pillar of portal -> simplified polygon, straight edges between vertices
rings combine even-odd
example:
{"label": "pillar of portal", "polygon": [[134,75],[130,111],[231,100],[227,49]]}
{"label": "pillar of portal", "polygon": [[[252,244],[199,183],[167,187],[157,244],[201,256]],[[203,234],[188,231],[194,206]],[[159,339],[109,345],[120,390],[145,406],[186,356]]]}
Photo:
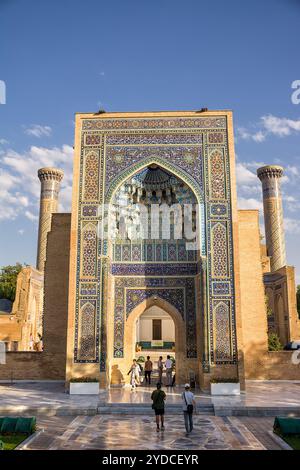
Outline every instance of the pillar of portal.
{"label": "pillar of portal", "polygon": [[285,240],[283,222],[283,215],[281,191],[281,178],[283,174],[283,169],[281,166],[273,165],[269,165],[261,167],[257,171],[257,175],[262,183],[263,196],[264,216],[266,243],[268,256],[270,256],[271,271],[273,272],[286,265],[286,255]]}
{"label": "pillar of portal", "polygon": [[58,169],[49,167],[50,168],[42,168],[38,170],[38,176],[41,183],[40,209],[39,218],[38,246],[37,247],[37,269],[43,272],[46,258],[47,239],[47,235],[51,228],[51,221],[53,213],[57,212],[58,206],[58,198],[60,187],[60,183],[64,175],[63,171]]}

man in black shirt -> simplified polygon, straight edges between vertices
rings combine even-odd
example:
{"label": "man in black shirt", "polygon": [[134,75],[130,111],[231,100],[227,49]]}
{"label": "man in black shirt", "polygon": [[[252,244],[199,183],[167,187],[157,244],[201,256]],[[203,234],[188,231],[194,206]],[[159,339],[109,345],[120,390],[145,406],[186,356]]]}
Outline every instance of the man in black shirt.
{"label": "man in black shirt", "polygon": [[161,383],[157,383],[157,389],[152,392],[151,398],[153,402],[152,407],[154,409],[156,418],[157,432],[161,431],[160,430],[160,418],[161,420],[161,430],[164,431],[164,411],[166,395],[164,391],[162,390],[161,389]]}

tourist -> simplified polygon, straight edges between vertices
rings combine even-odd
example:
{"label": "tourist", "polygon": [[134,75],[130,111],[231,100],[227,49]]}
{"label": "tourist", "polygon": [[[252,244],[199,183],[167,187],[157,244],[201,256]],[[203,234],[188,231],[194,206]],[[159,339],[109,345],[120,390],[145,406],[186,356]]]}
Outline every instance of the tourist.
{"label": "tourist", "polygon": [[157,432],[161,431],[160,430],[160,419],[161,421],[161,430],[164,431],[164,411],[166,396],[165,392],[161,389],[161,384],[159,381],[157,384],[157,389],[152,392],[151,398],[153,402],[152,407],[154,409],[156,418]]}
{"label": "tourist", "polygon": [[150,356],[147,356],[147,361],[145,363],[145,380],[150,386],[151,384],[151,375],[153,367],[152,361],[150,361]]}
{"label": "tourist", "polygon": [[29,345],[29,349],[32,350],[34,349],[34,342],[32,333],[30,334]]}
{"label": "tourist", "polygon": [[163,384],[162,383],[162,379],[163,369],[163,363],[162,358],[163,360],[162,356],[160,356],[157,364],[158,364],[159,381],[159,383]]}
{"label": "tourist", "polygon": [[130,369],[128,373],[129,376],[130,374],[130,379],[131,389],[132,391],[136,389],[136,387],[139,383],[139,380],[140,368],[136,360],[137,359],[133,359],[133,362]]}
{"label": "tourist", "polygon": [[188,384],[185,384],[185,391],[182,393],[183,407],[185,426],[187,433],[190,433],[193,429],[193,415],[194,407],[196,412],[196,404],[195,400],[194,395],[190,390],[190,384],[186,383]]}
{"label": "tourist", "polygon": [[176,381],[176,370],[173,376],[172,383],[172,387],[175,387]]}
{"label": "tourist", "polygon": [[173,362],[170,357],[170,355],[168,355],[165,364],[166,370],[167,386],[172,386],[172,378]]}

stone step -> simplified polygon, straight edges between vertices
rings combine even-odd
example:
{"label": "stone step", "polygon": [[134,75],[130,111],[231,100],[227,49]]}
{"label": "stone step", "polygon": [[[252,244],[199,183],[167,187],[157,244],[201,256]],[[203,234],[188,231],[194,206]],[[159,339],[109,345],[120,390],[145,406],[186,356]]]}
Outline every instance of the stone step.
{"label": "stone step", "polygon": [[261,406],[262,407],[248,406],[226,406],[214,405],[214,412],[216,416],[242,416],[263,417],[268,416],[273,417],[277,416],[296,417],[300,417],[300,407],[287,406],[283,407]]}
{"label": "stone step", "polygon": [[[151,404],[147,404],[139,403],[136,404],[132,403],[115,403],[111,404],[107,403],[107,404],[99,406],[97,410],[99,414],[124,414],[129,415],[131,414],[136,415],[149,414],[150,411],[152,413]],[[166,405],[165,410],[167,414],[182,414],[182,404],[169,404],[171,405]],[[213,405],[203,405],[197,407],[197,414],[204,415],[214,415],[214,410]]]}
{"label": "stone step", "polygon": [[[26,415],[61,416],[93,415],[100,414],[115,414],[136,415],[140,415],[152,413],[151,404],[139,403],[135,404],[133,403],[100,403],[96,406],[75,406],[38,406],[13,406],[9,405],[0,407],[0,416],[13,415]],[[166,413],[171,414],[182,414],[182,404],[170,404],[166,406]],[[214,410],[212,405],[197,406],[197,414],[206,415],[214,415]]]}

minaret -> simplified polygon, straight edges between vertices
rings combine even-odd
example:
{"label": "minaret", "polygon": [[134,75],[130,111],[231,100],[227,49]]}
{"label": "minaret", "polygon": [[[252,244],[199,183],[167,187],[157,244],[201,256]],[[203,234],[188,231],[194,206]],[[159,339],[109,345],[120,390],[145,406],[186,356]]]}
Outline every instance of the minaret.
{"label": "minaret", "polygon": [[64,175],[63,171],[58,169],[49,167],[50,168],[42,168],[38,170],[38,174],[41,184],[40,209],[39,218],[39,231],[38,236],[37,259],[37,269],[43,272],[44,270],[44,265],[46,258],[47,235],[51,228],[51,223],[52,213],[57,212],[58,206],[58,198],[60,187],[60,183]]}
{"label": "minaret", "polygon": [[281,166],[273,165],[269,165],[261,167],[257,171],[257,175],[262,183],[263,195],[264,217],[267,252],[268,256],[270,256],[271,270],[273,272],[286,265],[286,254],[283,221],[283,216],[281,192],[280,186],[283,169]]}

